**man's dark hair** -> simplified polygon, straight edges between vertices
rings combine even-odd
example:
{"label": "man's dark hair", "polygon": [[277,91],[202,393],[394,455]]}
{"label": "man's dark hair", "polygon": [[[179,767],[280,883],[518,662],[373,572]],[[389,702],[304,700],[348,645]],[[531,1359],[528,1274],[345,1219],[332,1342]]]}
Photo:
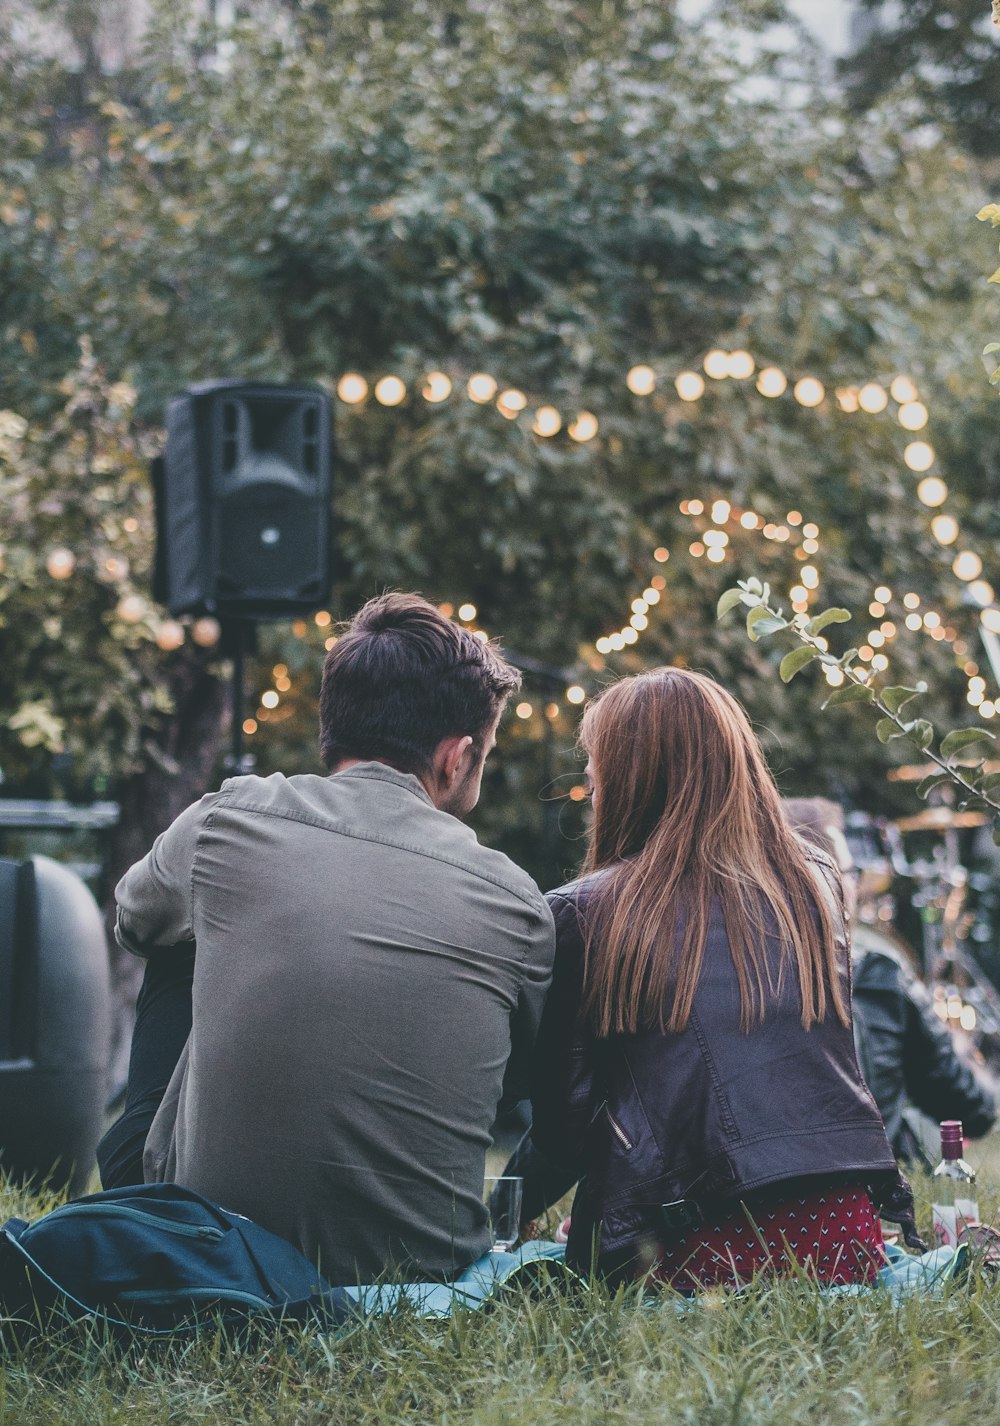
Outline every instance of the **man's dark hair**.
{"label": "man's dark hair", "polygon": [[320,745],[324,763],[331,768],[343,759],[381,760],[405,772],[422,773],[430,769],[435,749],[445,737],[471,735],[480,752],[488,730],[510,695],[520,686],[521,674],[503,659],[497,650],[450,620],[417,594],[385,594],[366,603],[347,626],[325,659],[320,699]]}

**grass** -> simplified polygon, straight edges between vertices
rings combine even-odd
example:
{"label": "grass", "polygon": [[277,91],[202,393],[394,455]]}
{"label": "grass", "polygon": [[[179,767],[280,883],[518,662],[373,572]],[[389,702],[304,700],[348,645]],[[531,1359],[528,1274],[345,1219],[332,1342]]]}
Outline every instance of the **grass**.
{"label": "grass", "polygon": [[[880,1293],[854,1300],[828,1298],[803,1281],[761,1285],[742,1300],[713,1295],[679,1315],[668,1300],[649,1308],[634,1288],[611,1295],[597,1287],[573,1301],[554,1296],[508,1301],[486,1312],[462,1313],[447,1323],[421,1320],[406,1312],[331,1339],[286,1338],[242,1352],[211,1335],[166,1350],[122,1352],[83,1330],[63,1340],[6,1352],[0,1360],[0,1423],[21,1426],[149,1426],[343,1423],[347,1426],[499,1426],[508,1423],[652,1426],[691,1422],[701,1426],[967,1426],[1000,1422],[1000,1282],[977,1273],[971,1283],[954,1287],[940,1300],[912,1298],[897,1307]],[[1000,1204],[1000,1139],[978,1147],[980,1206],[987,1220]],[[49,1205],[10,1188],[0,1190],[0,1215],[33,1216]],[[916,1182],[922,1224],[928,1226],[929,1181]]]}

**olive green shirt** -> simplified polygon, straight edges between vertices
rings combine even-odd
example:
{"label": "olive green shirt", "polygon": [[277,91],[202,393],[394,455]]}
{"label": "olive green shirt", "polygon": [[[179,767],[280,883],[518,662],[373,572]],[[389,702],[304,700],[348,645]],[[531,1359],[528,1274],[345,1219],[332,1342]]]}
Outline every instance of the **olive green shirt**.
{"label": "olive green shirt", "polygon": [[533,881],[504,855],[481,846],[469,827],[434,806],[418,778],[371,761],[332,775],[233,779],[183,813],[117,885],[119,942],[136,953],[195,939],[192,1033],[146,1142],[146,1181],[176,1180],[294,1242],[333,1282],[369,1281],[388,1267],[416,1277],[451,1274],[490,1247],[482,1193],[485,1157],[513,1043],[507,1099],[520,1097],[554,954],[552,915]]}

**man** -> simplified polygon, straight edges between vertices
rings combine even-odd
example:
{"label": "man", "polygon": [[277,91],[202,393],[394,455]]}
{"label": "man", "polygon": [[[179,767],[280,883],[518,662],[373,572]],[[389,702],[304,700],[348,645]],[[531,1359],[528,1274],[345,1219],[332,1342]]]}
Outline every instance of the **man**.
{"label": "man", "polygon": [[[554,956],[551,913],[533,881],[502,854],[482,847],[460,820],[477,804],[483,767],[505,704],[521,677],[500,655],[415,595],[386,595],[365,604],[326,658],[320,701],[321,752],[330,775],[232,779],[182,814],[117,886],[119,943],[150,959],[137,1016],[125,1113],[100,1148],[104,1186],[140,1180],[139,1151],[145,1181],[177,1180],[291,1240],[334,1282],[369,1280],[387,1269],[422,1278],[451,1276],[490,1247],[481,1195],[486,1151],[512,1049],[508,1097],[518,1099]],[[193,967],[193,1008],[184,1019]]]}

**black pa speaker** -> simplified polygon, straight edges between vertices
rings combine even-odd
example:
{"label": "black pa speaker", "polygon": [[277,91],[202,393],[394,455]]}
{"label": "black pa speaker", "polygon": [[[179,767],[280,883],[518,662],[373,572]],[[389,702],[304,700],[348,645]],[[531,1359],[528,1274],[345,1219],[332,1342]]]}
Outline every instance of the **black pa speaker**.
{"label": "black pa speaker", "polygon": [[152,464],[157,513],[157,548],[154,593],[174,614],[212,614],[249,619],[306,613],[325,603],[330,586],[330,516],[332,441],[331,400],[320,387],[215,381],[191,387],[170,401],[167,411],[167,440],[164,455]]}

